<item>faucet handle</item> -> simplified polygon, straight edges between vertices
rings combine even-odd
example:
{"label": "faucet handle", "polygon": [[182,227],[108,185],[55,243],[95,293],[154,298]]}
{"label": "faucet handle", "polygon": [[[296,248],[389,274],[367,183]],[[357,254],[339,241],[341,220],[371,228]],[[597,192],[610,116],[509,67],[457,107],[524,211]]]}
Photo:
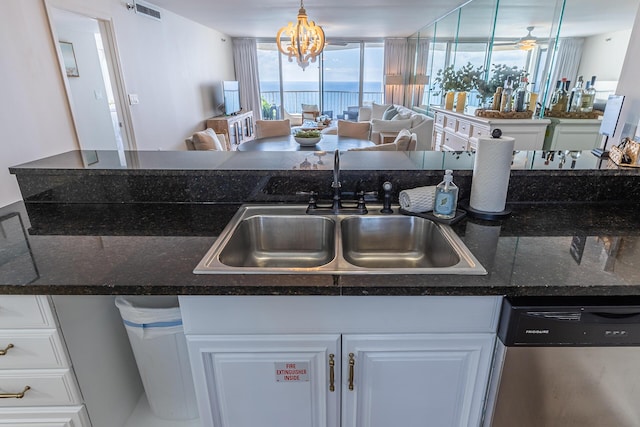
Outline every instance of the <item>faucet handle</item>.
{"label": "faucet handle", "polygon": [[363,190],[361,190],[356,193],[357,197],[357,204],[356,208],[359,214],[366,214],[369,212],[368,211],[365,204],[365,195],[371,193],[367,193]]}
{"label": "faucet handle", "polygon": [[299,191],[295,193],[296,195],[305,196],[309,196],[309,198],[308,205],[309,203],[308,209],[317,209],[317,201],[316,196],[318,196],[318,193],[314,191]]}

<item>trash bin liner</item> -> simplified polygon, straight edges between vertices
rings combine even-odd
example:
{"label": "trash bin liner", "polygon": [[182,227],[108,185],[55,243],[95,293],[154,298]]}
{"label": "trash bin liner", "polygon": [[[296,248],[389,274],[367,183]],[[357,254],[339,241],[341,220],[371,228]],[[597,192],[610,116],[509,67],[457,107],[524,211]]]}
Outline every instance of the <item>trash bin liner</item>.
{"label": "trash bin liner", "polygon": [[175,420],[185,420],[197,418],[198,414],[187,349],[177,297],[119,297],[114,301],[121,314],[129,339],[151,410],[159,418]]}

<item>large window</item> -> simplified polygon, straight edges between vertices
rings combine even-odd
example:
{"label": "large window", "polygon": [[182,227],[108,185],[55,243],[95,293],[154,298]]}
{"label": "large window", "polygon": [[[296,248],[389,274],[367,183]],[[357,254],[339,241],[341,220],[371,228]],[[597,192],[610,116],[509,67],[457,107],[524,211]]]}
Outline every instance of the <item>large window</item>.
{"label": "large window", "polygon": [[[300,114],[302,104],[316,104],[323,113],[335,118],[342,118],[356,120],[358,107],[364,103],[382,102],[383,94],[383,43],[330,41],[318,61],[309,65],[304,72],[295,62],[289,62],[285,56],[280,55],[275,44],[271,42],[258,43],[258,65],[261,95],[263,102],[262,117],[269,119],[281,118],[287,114]],[[267,111],[278,112],[274,114],[267,114]]]}

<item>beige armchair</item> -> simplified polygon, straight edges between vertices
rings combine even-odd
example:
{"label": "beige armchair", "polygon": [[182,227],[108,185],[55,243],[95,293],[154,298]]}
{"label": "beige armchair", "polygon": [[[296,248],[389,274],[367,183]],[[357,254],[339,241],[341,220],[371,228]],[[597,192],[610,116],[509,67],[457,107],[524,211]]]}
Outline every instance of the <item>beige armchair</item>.
{"label": "beige armchair", "polygon": [[286,109],[283,108],[283,116],[285,120],[289,120],[292,126],[301,126],[303,122],[302,114],[296,113],[292,114],[288,113]]}
{"label": "beige armchair", "polygon": [[312,104],[302,104],[302,120],[309,120],[316,121],[316,119],[320,114],[319,108],[318,105]]}

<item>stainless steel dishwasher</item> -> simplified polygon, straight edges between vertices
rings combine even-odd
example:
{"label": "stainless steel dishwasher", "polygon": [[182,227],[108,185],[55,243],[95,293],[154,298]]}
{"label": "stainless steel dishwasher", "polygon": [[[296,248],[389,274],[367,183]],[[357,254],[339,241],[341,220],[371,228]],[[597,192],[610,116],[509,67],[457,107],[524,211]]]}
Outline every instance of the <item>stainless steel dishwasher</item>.
{"label": "stainless steel dishwasher", "polygon": [[632,297],[603,299],[581,298],[504,299],[494,366],[494,374],[491,381],[484,426],[501,427],[636,427],[640,426],[640,300]]}

